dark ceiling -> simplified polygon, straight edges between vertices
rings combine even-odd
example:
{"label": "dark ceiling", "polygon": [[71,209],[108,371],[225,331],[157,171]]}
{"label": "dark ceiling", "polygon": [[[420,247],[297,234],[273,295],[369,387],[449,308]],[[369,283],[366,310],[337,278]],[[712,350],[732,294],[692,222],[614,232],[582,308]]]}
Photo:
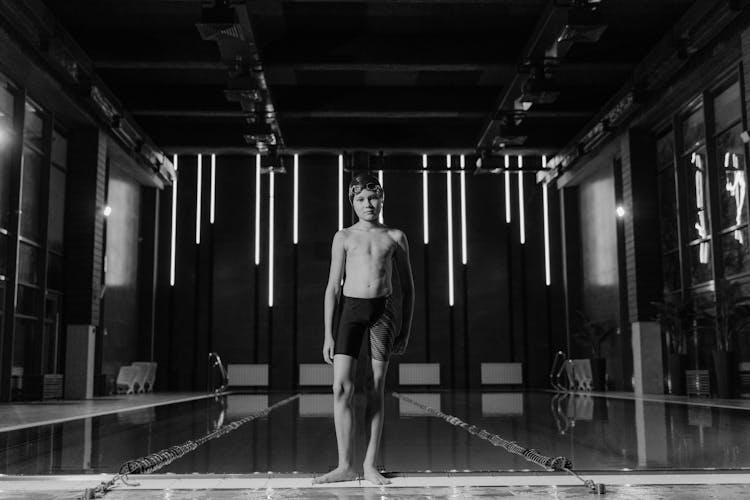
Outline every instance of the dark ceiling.
{"label": "dark ceiling", "polygon": [[[567,144],[629,79],[635,66],[670,29],[695,0],[580,0],[581,10],[570,9],[573,0],[371,0],[367,1],[265,0],[218,2],[204,0],[45,0],[46,4],[94,62],[96,71],[155,142],[167,152],[248,150],[248,136],[271,132],[278,143],[289,150],[375,150],[433,151],[471,150],[501,145],[531,152],[555,152]],[[583,15],[584,23],[607,25],[598,42],[567,44],[551,59],[550,47],[566,25],[582,24],[578,16],[594,8],[599,18]],[[522,113],[516,101],[531,75],[552,78],[559,95],[552,103],[535,103]],[[227,100],[227,87],[249,91],[253,84],[263,90],[251,106]],[[232,26],[240,32],[233,41]]]}

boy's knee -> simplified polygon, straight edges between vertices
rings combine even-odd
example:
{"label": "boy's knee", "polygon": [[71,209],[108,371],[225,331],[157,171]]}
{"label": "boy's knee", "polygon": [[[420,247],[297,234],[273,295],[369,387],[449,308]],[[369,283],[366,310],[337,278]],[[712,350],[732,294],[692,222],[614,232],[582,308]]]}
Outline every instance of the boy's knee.
{"label": "boy's knee", "polygon": [[333,392],[334,398],[339,399],[351,399],[353,395],[354,391],[354,385],[350,382],[337,382],[333,384]]}

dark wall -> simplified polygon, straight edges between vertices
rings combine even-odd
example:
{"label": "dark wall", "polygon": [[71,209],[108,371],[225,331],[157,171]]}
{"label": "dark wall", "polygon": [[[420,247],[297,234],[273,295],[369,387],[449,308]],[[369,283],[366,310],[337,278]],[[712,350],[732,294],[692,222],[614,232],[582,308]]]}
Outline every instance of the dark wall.
{"label": "dark wall", "polygon": [[105,282],[106,286],[103,304],[103,325],[105,329],[102,348],[102,373],[115,377],[121,365],[128,365],[138,357],[139,339],[138,276],[141,194],[141,186],[113,165],[110,171],[107,196],[107,202],[112,211],[106,222],[106,247],[107,265]]}
{"label": "dark wall", "polygon": [[[195,245],[196,156],[179,157],[176,284],[169,288],[169,241],[171,201],[167,195],[161,205],[161,238],[156,353],[170,389],[204,388],[207,374],[205,357],[210,349],[218,352],[226,363],[271,363],[271,387],[290,388],[296,383],[296,363],[322,363],[323,319],[323,294],[329,270],[331,240],[338,227],[337,158],[334,154],[300,156],[299,245],[292,244],[293,178],[292,158],[286,160],[287,173],[275,175],[275,227],[274,306],[268,307],[268,246],[269,174],[261,175],[260,264],[254,265],[255,161],[254,156],[221,156],[216,159],[216,220],[209,226],[210,157],[203,156],[203,242]],[[455,307],[448,306],[448,277],[446,173],[429,174],[430,245],[423,244],[422,177],[418,172],[384,172],[386,224],[405,230],[409,240],[416,292],[414,320],[409,350],[395,362],[440,362],[443,386],[479,386],[481,362],[523,361],[529,386],[545,387],[552,351],[563,347],[562,307],[557,203],[554,189],[550,191],[552,212],[553,286],[545,287],[542,192],[532,176],[525,176],[526,245],[519,244],[518,191],[517,175],[511,176],[513,220],[507,225],[504,218],[504,176],[466,174],[468,263],[465,269],[461,262],[460,177],[453,176]],[[430,166],[445,167],[445,156],[429,157]],[[347,200],[344,225],[353,222]],[[422,165],[420,156],[410,158],[417,170]],[[390,383],[396,382],[397,368],[390,369]]]}

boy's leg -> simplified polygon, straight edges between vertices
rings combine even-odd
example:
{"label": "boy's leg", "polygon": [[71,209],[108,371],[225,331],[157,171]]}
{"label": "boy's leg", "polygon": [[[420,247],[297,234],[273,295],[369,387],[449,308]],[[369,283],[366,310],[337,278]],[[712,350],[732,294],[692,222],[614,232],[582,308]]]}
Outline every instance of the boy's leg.
{"label": "boy's leg", "polygon": [[372,371],[372,386],[367,388],[366,427],[369,432],[368,446],[363,464],[364,478],[374,484],[378,485],[385,484],[390,484],[389,480],[380,474],[376,467],[376,462],[379,450],[384,416],[384,391],[385,381],[388,365],[388,361],[380,361],[375,359],[371,359]]}
{"label": "boy's leg", "polygon": [[354,381],[356,370],[356,359],[348,355],[336,354],[334,358],[334,380],[333,384],[334,408],[334,419],[338,450],[338,465],[336,469],[324,475],[314,479],[314,483],[323,483],[352,480],[356,479],[356,473],[352,466],[354,443],[354,411],[353,407]]}

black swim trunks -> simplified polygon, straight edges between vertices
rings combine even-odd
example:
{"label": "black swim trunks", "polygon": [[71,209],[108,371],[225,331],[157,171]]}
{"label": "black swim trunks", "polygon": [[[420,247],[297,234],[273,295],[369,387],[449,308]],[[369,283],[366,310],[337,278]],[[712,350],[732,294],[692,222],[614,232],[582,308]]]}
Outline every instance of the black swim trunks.
{"label": "black swim trunks", "polygon": [[342,296],[343,303],[336,336],[334,354],[345,354],[357,358],[360,350],[363,336],[368,333],[369,350],[372,358],[379,361],[387,361],[391,353],[396,334],[394,304],[392,298],[390,296],[367,299]]}

